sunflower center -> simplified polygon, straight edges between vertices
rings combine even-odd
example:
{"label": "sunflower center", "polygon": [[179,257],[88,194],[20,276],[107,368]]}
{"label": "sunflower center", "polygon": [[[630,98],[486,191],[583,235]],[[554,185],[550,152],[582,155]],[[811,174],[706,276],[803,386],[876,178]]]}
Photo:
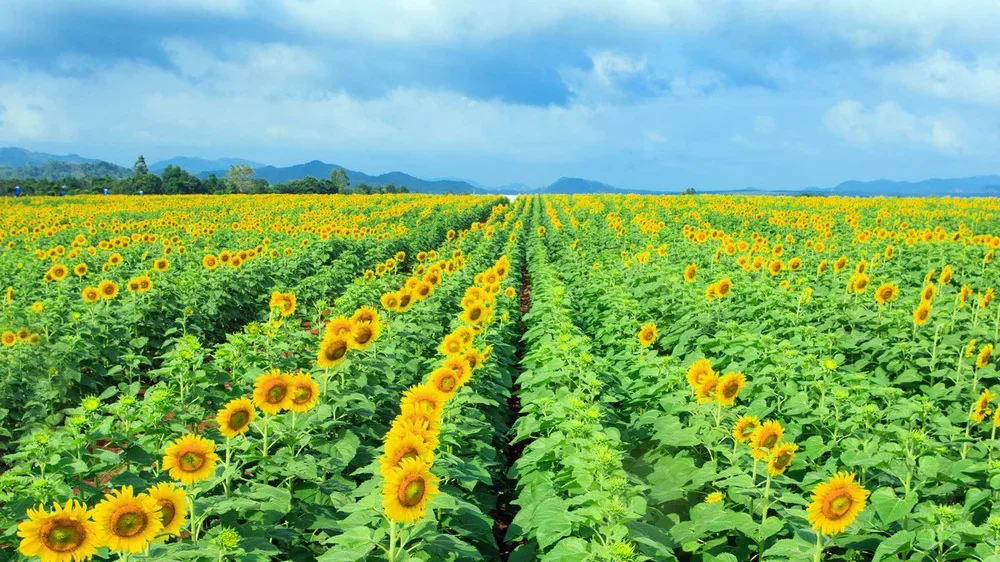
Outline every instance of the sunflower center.
{"label": "sunflower center", "polygon": [[355,339],[358,343],[362,344],[366,343],[370,340],[372,336],[372,332],[370,328],[366,326],[362,326],[358,331],[357,335]]}
{"label": "sunflower center", "polygon": [[755,428],[751,425],[747,425],[740,430],[740,434],[744,439],[749,438],[752,434]]}
{"label": "sunflower center", "polygon": [[827,508],[824,514],[829,518],[834,519],[838,519],[844,516],[849,511],[853,504],[853,501],[846,491],[841,491],[827,501]]}
{"label": "sunflower center", "polygon": [[344,357],[347,349],[346,346],[339,342],[336,342],[335,344],[328,347],[326,352],[327,356],[330,360],[338,360]]}
{"label": "sunflower center", "polygon": [[50,523],[49,527],[43,530],[41,538],[46,547],[53,551],[61,553],[73,551],[83,543],[86,537],[86,533],[84,528],[80,522],[69,519],[56,519]]}
{"label": "sunflower center", "polygon": [[418,453],[416,449],[412,447],[406,447],[398,452],[396,457],[396,461],[395,465],[398,466],[401,461],[407,459],[415,459],[419,457]]}
{"label": "sunflower center", "polygon": [[114,516],[111,527],[114,534],[119,537],[132,537],[142,532],[145,528],[147,524],[147,515],[137,508],[130,507]]}
{"label": "sunflower center", "polygon": [[481,309],[477,308],[475,308],[470,311],[470,318],[475,321],[476,320],[480,318],[482,313]]}
{"label": "sunflower center", "polygon": [[299,386],[294,389],[293,395],[293,402],[296,404],[304,404],[309,402],[312,398],[313,394],[312,389],[306,386]]}
{"label": "sunflower center", "polygon": [[397,498],[402,505],[406,507],[413,507],[419,504],[423,499],[425,492],[425,482],[419,475],[410,475],[404,481],[400,483],[397,494]]}
{"label": "sunflower center", "polygon": [[425,398],[418,401],[418,404],[429,407],[431,409],[435,409],[437,405],[433,400],[427,399]]}
{"label": "sunflower center", "polygon": [[725,398],[731,398],[735,397],[738,392],[738,384],[734,381],[733,381],[726,384],[723,388],[722,393]]}
{"label": "sunflower center", "polygon": [[205,463],[207,459],[205,455],[201,453],[193,451],[187,451],[180,456],[179,468],[185,472],[194,472],[200,469]]}
{"label": "sunflower center", "polygon": [[778,439],[778,435],[771,433],[766,436],[761,442],[761,446],[765,448],[772,448],[776,443]]}
{"label": "sunflower center", "polygon": [[162,499],[157,502],[160,507],[160,519],[164,527],[168,527],[175,517],[176,515],[176,510],[174,504],[168,500]]}
{"label": "sunflower center", "polygon": [[230,416],[229,425],[230,428],[235,430],[243,428],[247,424],[249,420],[249,413],[245,410],[237,410]]}
{"label": "sunflower center", "polygon": [[287,393],[287,389],[282,385],[276,385],[271,387],[268,391],[266,395],[266,399],[269,404],[276,404],[281,403],[284,399]]}
{"label": "sunflower center", "polygon": [[791,461],[791,456],[787,453],[783,453],[775,457],[774,465],[778,468],[785,468]]}
{"label": "sunflower center", "polygon": [[440,389],[445,392],[450,392],[456,385],[456,381],[453,375],[448,375],[441,377],[439,384]]}
{"label": "sunflower center", "polygon": [[400,306],[404,307],[408,305],[410,301],[410,296],[408,295],[404,295],[400,300]]}

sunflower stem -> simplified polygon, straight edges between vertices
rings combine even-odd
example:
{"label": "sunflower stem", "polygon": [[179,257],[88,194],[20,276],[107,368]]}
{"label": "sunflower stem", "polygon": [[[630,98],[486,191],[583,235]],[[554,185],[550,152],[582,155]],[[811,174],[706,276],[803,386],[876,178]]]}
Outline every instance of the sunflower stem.
{"label": "sunflower stem", "polygon": [[188,497],[190,504],[190,532],[193,543],[198,541],[198,527],[196,523],[195,498],[196,490],[193,486]]}
{"label": "sunflower stem", "polygon": [[814,562],[820,562],[822,559],[822,534],[817,532],[817,546],[814,558]]}
{"label": "sunflower stem", "polygon": [[262,456],[267,458],[268,452],[268,423],[271,415],[265,413],[263,417],[264,417],[262,432]]}
{"label": "sunflower stem", "polygon": [[390,520],[390,527],[389,548],[387,554],[389,562],[396,562],[396,557],[397,553],[395,549],[396,537],[396,523],[394,520]]}
{"label": "sunflower stem", "polygon": [[231,438],[227,438],[226,441],[225,453],[224,482],[223,480],[224,488],[225,497],[230,497],[230,476],[229,472],[231,459]]}
{"label": "sunflower stem", "polygon": [[763,526],[767,518],[768,507],[769,494],[770,496],[771,482],[772,479],[769,471],[767,478],[766,484],[763,496],[763,506],[762,512],[761,525]]}

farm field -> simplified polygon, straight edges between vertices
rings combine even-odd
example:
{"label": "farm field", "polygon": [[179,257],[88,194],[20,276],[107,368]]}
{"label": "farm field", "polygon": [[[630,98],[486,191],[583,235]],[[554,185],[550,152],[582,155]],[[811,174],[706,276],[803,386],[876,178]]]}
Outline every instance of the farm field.
{"label": "farm field", "polygon": [[984,199],[604,195],[507,197],[398,195],[68,197],[0,199],[0,560],[300,561],[697,561],[1000,561],[1000,449],[1000,389],[992,348],[1000,336],[996,249],[1000,244],[1000,200]]}

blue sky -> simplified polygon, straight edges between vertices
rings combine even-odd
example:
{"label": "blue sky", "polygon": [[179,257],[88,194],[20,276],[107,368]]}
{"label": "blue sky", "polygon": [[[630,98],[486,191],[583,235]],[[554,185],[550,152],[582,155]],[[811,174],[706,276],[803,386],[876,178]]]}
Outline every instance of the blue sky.
{"label": "blue sky", "polygon": [[0,25],[0,144],[60,153],[73,152],[130,166],[140,152],[151,162],[173,156],[242,157],[281,166],[317,159],[372,173],[402,170],[424,177],[462,177],[484,184],[547,184],[562,176],[586,177],[624,187],[650,189],[829,186],[848,179],[918,179],[1000,173],[1000,4],[992,0],[936,1],[692,0],[538,1],[414,0],[321,1],[317,0],[4,0]]}

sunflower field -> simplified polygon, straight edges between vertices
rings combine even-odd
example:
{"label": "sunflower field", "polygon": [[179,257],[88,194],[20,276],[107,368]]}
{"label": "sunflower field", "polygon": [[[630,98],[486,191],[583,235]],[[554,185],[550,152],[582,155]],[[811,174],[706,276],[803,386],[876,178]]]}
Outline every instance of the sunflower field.
{"label": "sunflower field", "polygon": [[401,195],[84,197],[0,199],[0,560],[300,561],[721,562],[764,561],[1000,561],[1000,383],[992,350],[1000,335],[996,249],[1000,244],[1000,200],[616,195],[498,197]]}

